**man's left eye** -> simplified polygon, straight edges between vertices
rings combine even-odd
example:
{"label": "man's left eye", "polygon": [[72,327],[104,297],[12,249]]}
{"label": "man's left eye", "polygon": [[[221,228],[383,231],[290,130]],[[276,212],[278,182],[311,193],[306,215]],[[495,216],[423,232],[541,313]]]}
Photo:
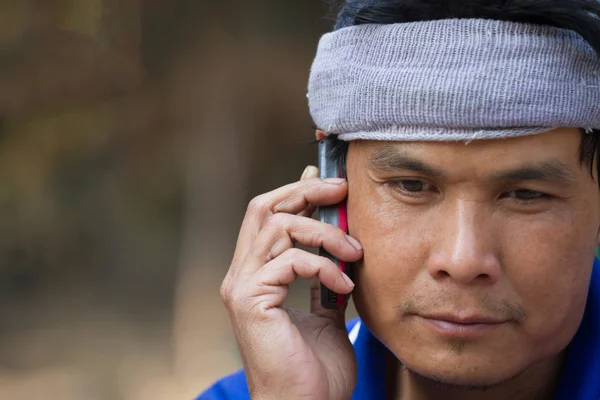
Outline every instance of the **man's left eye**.
{"label": "man's left eye", "polygon": [[408,192],[414,193],[421,192],[428,189],[428,188],[425,182],[417,180],[403,180],[398,182],[397,181],[397,185],[404,190]]}
{"label": "man's left eye", "polygon": [[506,193],[503,197],[513,198],[520,201],[527,201],[542,200],[547,199],[550,197],[548,194],[536,191],[525,189],[515,189]]}

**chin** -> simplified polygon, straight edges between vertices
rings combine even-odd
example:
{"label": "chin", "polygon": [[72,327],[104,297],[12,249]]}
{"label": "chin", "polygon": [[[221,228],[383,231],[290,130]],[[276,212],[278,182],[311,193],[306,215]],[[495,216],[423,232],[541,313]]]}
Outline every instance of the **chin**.
{"label": "chin", "polygon": [[403,347],[394,352],[402,364],[410,371],[423,378],[437,382],[442,385],[461,387],[488,388],[500,385],[515,378],[540,361],[530,354],[524,351],[520,352],[502,351],[490,347],[488,343],[471,343],[463,341],[448,341],[443,344],[430,342],[427,346],[416,346],[410,350]]}
{"label": "chin", "polygon": [[475,366],[468,367],[464,366],[450,370],[446,368],[414,368],[405,364],[406,369],[419,378],[437,386],[441,388],[448,388],[465,391],[485,391],[505,384],[513,380],[522,373],[522,371],[500,374],[496,371],[481,371]]}

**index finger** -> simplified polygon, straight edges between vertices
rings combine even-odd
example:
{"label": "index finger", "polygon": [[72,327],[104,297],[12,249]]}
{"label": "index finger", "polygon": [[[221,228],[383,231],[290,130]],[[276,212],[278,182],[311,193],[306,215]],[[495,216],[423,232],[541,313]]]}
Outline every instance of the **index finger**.
{"label": "index finger", "polygon": [[249,206],[240,231],[234,259],[243,259],[252,243],[269,217],[276,213],[282,213],[297,214],[312,206],[323,206],[336,204],[344,200],[347,195],[347,184],[345,180],[340,178],[311,178],[287,185],[265,194],[259,196],[252,200]]}

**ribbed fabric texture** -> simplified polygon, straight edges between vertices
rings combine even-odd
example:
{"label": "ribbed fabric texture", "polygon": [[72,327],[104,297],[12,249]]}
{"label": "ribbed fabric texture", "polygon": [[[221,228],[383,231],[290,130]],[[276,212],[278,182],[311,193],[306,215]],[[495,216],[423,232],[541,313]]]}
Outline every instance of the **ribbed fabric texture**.
{"label": "ribbed fabric texture", "polygon": [[560,127],[600,128],[600,60],[590,45],[574,31],[547,26],[485,19],[447,19],[440,20],[382,25],[362,25],[345,27],[321,37],[310,75],[308,93],[310,112],[317,126],[327,132],[339,134],[342,140],[368,139],[377,140],[464,140],[505,138],[539,133]]}

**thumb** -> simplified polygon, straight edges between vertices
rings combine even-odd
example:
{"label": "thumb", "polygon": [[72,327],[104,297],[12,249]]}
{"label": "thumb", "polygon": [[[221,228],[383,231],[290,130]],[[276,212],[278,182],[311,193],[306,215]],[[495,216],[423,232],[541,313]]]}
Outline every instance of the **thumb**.
{"label": "thumb", "polygon": [[300,179],[301,181],[307,179],[315,178],[319,176],[319,170],[317,167],[309,165],[305,169]]}

